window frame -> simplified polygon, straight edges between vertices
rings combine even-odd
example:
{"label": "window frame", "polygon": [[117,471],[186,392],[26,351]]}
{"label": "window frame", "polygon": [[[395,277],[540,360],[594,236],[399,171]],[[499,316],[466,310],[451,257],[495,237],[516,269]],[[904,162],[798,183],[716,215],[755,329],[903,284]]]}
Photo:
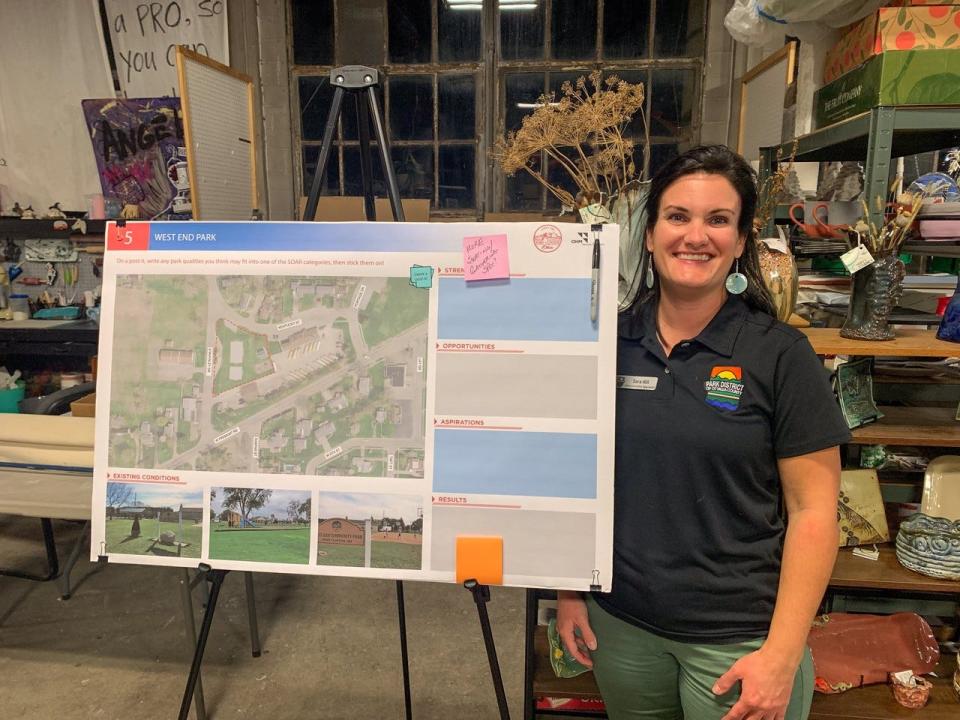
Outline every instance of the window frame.
{"label": "window frame", "polygon": [[[701,19],[704,35],[702,54],[696,57],[654,58],[657,3],[671,0],[651,0],[647,33],[649,57],[632,60],[620,58],[608,60],[603,57],[604,0],[597,0],[596,37],[594,57],[576,61],[552,59],[552,0],[544,0],[543,58],[528,60],[503,60],[501,52],[500,9],[497,0],[482,0],[481,21],[481,55],[478,61],[439,62],[439,17],[437,0],[431,0],[431,55],[429,63],[389,63],[389,0],[382,0],[384,17],[382,42],[384,63],[375,66],[380,71],[385,127],[391,150],[406,147],[432,147],[433,162],[432,216],[465,219],[481,217],[487,212],[548,212],[557,210],[545,188],[541,188],[539,208],[535,210],[506,210],[507,177],[490,157],[490,149],[497,139],[505,136],[506,108],[506,75],[516,72],[544,73],[544,91],[549,88],[550,73],[591,72],[599,69],[605,74],[642,71],[646,73],[645,88],[649,90],[651,73],[659,69],[692,70],[695,82],[690,128],[680,136],[650,136],[651,145],[677,144],[683,146],[698,143],[702,126],[703,92],[709,6],[709,0],[704,0]],[[432,77],[433,117],[432,140],[394,140],[389,122],[391,103],[390,78],[428,74]],[[439,80],[442,75],[474,75],[474,139],[439,140]],[[321,146],[321,140],[304,140],[300,107],[299,83],[301,77],[324,77],[338,65],[296,65],[293,61],[293,0],[287,0],[287,47],[290,72],[290,101],[293,131],[292,146],[295,189],[301,198],[310,191],[305,182],[303,155],[305,147]],[[446,209],[440,206],[440,145],[474,147],[474,208]],[[343,157],[345,148],[359,147],[359,140],[344,140],[342,118],[333,141],[331,159],[335,153],[338,166],[338,194],[343,195],[345,176]],[[333,4],[333,50],[336,63],[342,0],[330,0]],[[645,113],[650,117],[652,95],[649,91],[645,93]],[[646,172],[650,153],[644,152]]]}

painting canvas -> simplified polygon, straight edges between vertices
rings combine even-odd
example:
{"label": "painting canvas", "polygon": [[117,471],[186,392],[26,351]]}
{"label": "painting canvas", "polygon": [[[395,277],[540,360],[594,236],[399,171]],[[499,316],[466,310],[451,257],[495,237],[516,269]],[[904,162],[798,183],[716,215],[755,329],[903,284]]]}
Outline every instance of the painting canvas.
{"label": "painting canvas", "polygon": [[135,206],[139,219],[172,220],[192,219],[189,179],[179,97],[129,99],[90,99],[81,101],[94,151],[104,197],[115,199],[121,207]]}

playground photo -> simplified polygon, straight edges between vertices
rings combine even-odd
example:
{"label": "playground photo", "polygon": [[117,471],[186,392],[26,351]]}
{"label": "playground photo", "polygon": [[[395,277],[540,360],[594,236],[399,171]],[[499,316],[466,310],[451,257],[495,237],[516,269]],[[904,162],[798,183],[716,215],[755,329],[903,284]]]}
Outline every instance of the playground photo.
{"label": "playground photo", "polygon": [[415,495],[320,492],[317,506],[318,528],[317,565],[403,569],[422,569],[422,539],[423,531],[422,498]]}
{"label": "playground photo", "polygon": [[254,488],[215,487],[211,489],[211,528],[209,538],[209,558],[258,562],[305,564],[309,563],[311,502],[311,493],[307,491],[281,490]]}
{"label": "playground photo", "polygon": [[202,489],[196,488],[185,489],[177,486],[145,485],[129,483],[107,482],[105,526],[106,553],[195,558],[201,557],[202,528]]}

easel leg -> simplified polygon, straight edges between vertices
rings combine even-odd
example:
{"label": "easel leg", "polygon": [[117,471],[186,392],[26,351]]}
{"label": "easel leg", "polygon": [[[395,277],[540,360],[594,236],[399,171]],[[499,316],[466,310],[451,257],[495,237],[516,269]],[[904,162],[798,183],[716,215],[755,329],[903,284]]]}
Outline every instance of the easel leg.
{"label": "easel leg", "polygon": [[261,650],[258,627],[256,609],[254,589],[252,572],[244,572],[245,586],[247,601],[248,619],[251,638],[252,656],[256,658],[261,656]]}
{"label": "easel leg", "polygon": [[[189,646],[192,650],[196,651],[196,628],[193,607],[192,589],[193,585],[189,570],[184,568],[184,575],[180,582],[185,624]],[[194,702],[196,713],[196,720],[206,720],[206,715],[201,677],[198,672],[194,697]]]}
{"label": "easel leg", "polygon": [[396,581],[398,608],[398,615],[401,646],[401,653],[405,708],[405,716],[406,720],[411,720],[412,716],[412,708],[409,669],[404,597],[403,582],[399,580]]}
{"label": "easel leg", "polygon": [[490,599],[489,586],[482,585],[475,580],[471,579],[464,582],[464,587],[471,591],[475,603],[477,607],[480,623],[497,700],[501,720],[509,720],[509,709],[507,703],[488,614],[486,604]]}
{"label": "easel leg", "polygon": [[206,571],[206,578],[210,585],[210,592],[201,627],[192,663],[180,709],[179,720],[188,720],[190,703],[193,696],[195,687],[199,678],[201,665],[220,591],[227,570],[212,570]]}
{"label": "easel leg", "polygon": [[388,193],[395,221],[400,222],[405,221],[399,190],[393,167],[389,144],[385,131],[377,97],[373,87],[366,88],[367,100],[374,132],[381,155],[382,164],[387,185]]}

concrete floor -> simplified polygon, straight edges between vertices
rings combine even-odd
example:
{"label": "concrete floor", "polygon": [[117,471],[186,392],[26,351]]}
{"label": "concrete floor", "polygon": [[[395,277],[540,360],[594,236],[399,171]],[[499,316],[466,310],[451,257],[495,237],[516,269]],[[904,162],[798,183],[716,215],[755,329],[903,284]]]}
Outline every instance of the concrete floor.
{"label": "concrete floor", "polygon": [[[82,558],[72,573],[75,587],[72,599],[61,602],[57,582],[41,583],[0,576],[0,705],[6,718],[150,720],[176,718],[190,662],[179,585],[183,570],[124,565],[99,566]],[[242,574],[230,573],[224,584],[204,661],[203,684],[209,718],[295,719],[404,718],[395,582],[265,574],[254,575],[263,655],[251,658]],[[463,717],[480,720],[499,718],[476,610],[470,593],[456,585],[406,582],[405,594],[414,720],[436,720]],[[519,589],[493,588],[489,610],[512,718],[522,718],[524,593]],[[0,515],[0,566],[39,572],[45,564],[38,520]],[[56,521],[55,530],[61,557],[66,555],[80,526]]]}

